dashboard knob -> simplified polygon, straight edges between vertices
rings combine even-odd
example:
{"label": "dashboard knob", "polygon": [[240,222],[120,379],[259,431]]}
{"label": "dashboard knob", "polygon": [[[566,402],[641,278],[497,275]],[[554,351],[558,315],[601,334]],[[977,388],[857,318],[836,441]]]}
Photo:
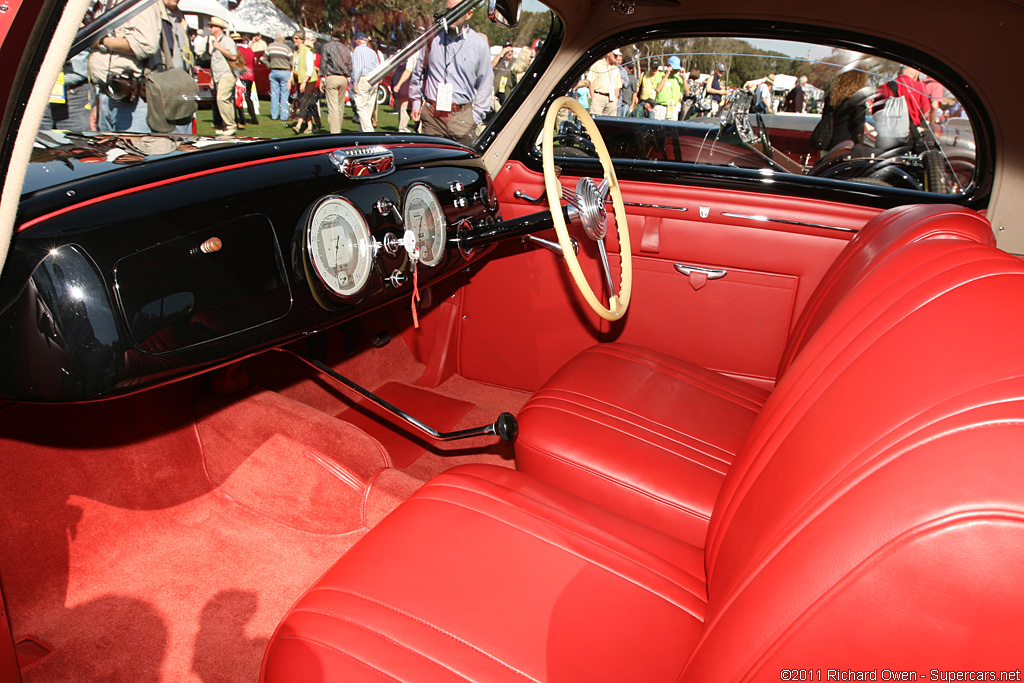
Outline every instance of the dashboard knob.
{"label": "dashboard knob", "polygon": [[387,279],[390,284],[395,288],[399,288],[410,279],[408,275],[396,269],[391,274]]}

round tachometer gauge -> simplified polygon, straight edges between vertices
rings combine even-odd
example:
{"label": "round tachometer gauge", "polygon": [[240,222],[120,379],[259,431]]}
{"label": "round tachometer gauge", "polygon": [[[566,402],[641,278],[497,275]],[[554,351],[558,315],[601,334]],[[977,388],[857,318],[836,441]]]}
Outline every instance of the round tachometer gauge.
{"label": "round tachometer gauge", "polygon": [[361,212],[351,202],[341,197],[331,196],[322,199],[312,212],[307,228],[307,249],[312,266],[322,284],[338,296],[349,297],[360,292],[365,286],[370,276],[373,257],[371,238],[367,224]]}
{"label": "round tachometer gauge", "polygon": [[416,183],[411,186],[405,195],[403,218],[406,230],[410,230],[414,233],[416,247],[420,250],[419,261],[424,266],[435,266],[440,262],[444,254],[446,238],[446,219],[439,200],[430,187],[422,183]]}

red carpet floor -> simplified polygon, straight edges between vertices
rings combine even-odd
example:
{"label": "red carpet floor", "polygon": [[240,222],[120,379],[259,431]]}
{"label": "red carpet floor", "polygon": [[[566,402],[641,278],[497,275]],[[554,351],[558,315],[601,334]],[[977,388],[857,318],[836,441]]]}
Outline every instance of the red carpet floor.
{"label": "red carpet floor", "polygon": [[[355,407],[346,409],[337,415],[339,419],[375,434],[390,455],[395,467],[405,469],[424,453],[433,449],[439,442],[428,435],[416,430],[368,400],[364,399]],[[374,391],[378,396],[439,432],[450,432],[473,407],[472,403],[452,398],[414,386],[395,382],[389,382]]]}
{"label": "red carpet floor", "polygon": [[[372,419],[356,425],[333,417],[356,403],[316,377],[280,378],[279,392],[254,387],[228,398],[210,394],[205,376],[115,401],[71,406],[15,406],[0,412],[0,573],[15,640],[32,639],[50,652],[22,669],[24,681],[203,682],[256,682],[265,644],[282,616],[307,587],[371,527],[430,476],[462,462],[487,461],[511,465],[511,447],[490,438],[436,445],[401,436]],[[438,429],[464,428],[489,422],[502,410],[518,411],[526,394],[475,384],[456,376],[429,390],[413,386],[419,367],[400,344],[380,355],[353,359],[356,373],[377,389],[380,368],[403,381],[384,389],[394,402],[422,415]],[[393,447],[407,469],[395,469]]]}

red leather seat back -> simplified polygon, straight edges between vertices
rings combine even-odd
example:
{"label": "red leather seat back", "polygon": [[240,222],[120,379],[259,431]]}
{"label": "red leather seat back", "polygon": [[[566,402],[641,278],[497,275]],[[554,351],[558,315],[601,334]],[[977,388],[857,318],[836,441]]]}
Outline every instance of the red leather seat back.
{"label": "red leather seat back", "polygon": [[947,238],[966,240],[991,245],[996,244],[990,223],[978,213],[958,206],[940,205],[908,205],[887,210],[876,215],[853,237],[826,273],[812,295],[789,336],[776,377],[782,377],[809,339],[833,312],[838,304],[867,273],[894,251],[905,245],[926,239]]}
{"label": "red leather seat back", "polygon": [[1020,614],[1024,612],[1024,453],[1024,262],[989,247],[957,241],[934,240],[903,247],[865,277],[827,318],[767,402],[727,477],[712,515],[706,550],[709,601],[704,633],[683,678],[694,681],[741,680],[752,674],[777,681],[780,668],[862,668],[870,661],[880,668],[1017,668],[1024,631]]}

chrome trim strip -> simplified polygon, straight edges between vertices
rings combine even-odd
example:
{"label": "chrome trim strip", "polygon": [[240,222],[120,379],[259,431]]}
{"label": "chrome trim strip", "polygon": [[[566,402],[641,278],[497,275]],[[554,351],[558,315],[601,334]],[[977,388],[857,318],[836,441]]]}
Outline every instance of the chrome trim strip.
{"label": "chrome trim strip", "polygon": [[[626,206],[642,208],[649,208],[686,212],[690,210],[685,207],[669,206],[625,201],[622,203]],[[610,197],[605,200],[606,205],[613,203]]]}
{"label": "chrome trim strip", "polygon": [[844,232],[857,233],[859,229],[841,227],[786,219],[770,218],[766,216],[741,214],[730,212],[721,212],[721,216],[731,218],[736,218],[752,220],[762,222],[768,222],[799,226],[825,229]]}

